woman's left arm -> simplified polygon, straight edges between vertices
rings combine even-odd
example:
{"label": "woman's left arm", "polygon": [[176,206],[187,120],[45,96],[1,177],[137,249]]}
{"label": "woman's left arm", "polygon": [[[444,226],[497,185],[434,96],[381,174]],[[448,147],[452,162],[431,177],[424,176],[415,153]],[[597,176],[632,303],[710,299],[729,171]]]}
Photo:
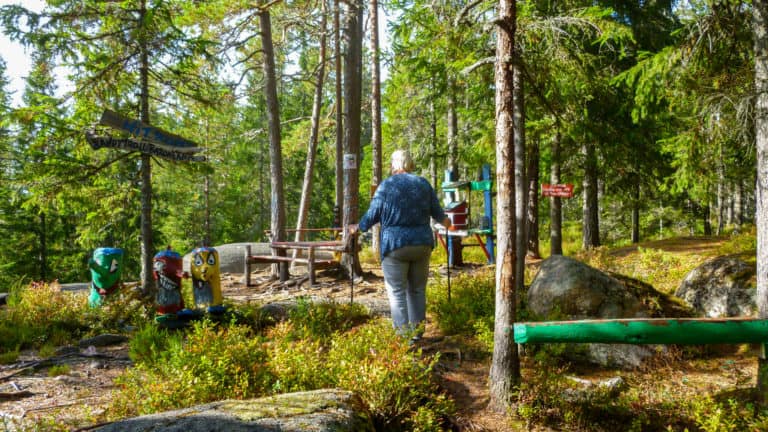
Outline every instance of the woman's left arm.
{"label": "woman's left arm", "polygon": [[433,219],[439,222],[444,223],[447,217],[440,203],[436,193],[430,186],[430,214]]}

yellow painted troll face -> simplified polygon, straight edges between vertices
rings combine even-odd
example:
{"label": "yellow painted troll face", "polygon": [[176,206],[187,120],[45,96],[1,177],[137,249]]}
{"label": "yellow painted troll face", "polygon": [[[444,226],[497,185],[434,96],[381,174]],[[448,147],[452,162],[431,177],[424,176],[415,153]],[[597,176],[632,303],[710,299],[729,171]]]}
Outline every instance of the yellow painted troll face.
{"label": "yellow painted troll face", "polygon": [[221,306],[222,300],[219,259],[218,253],[215,248],[205,247],[194,249],[191,268],[194,302],[199,307]]}

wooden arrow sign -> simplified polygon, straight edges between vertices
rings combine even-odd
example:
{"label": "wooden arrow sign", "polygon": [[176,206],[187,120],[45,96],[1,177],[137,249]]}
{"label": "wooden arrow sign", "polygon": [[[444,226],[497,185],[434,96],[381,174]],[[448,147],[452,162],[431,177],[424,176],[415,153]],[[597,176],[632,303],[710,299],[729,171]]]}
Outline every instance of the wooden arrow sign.
{"label": "wooden arrow sign", "polygon": [[194,153],[203,150],[196,143],[179,136],[146,124],[138,120],[130,119],[110,110],[105,110],[100,120],[101,124],[125,131],[137,137],[143,142],[148,142],[157,147],[161,147],[172,151],[184,153]]}
{"label": "wooden arrow sign", "polygon": [[165,146],[161,146],[149,141],[142,141],[131,138],[120,138],[96,136],[91,132],[86,132],[86,140],[92,148],[99,149],[104,147],[131,150],[178,161],[183,161],[202,162],[206,160],[205,156],[195,154],[188,152],[184,152]]}

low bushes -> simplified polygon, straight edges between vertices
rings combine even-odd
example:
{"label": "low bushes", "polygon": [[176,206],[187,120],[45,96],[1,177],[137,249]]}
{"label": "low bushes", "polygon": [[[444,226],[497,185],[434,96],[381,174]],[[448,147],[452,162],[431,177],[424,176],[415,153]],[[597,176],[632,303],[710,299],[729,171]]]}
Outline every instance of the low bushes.
{"label": "low bushes", "polygon": [[359,305],[300,302],[297,308],[287,320],[263,332],[236,322],[215,324],[207,321],[196,322],[188,332],[169,333],[149,326],[139,331],[131,342],[130,353],[136,364],[118,379],[119,388],[108,416],[117,418],[183,407],[216,400],[252,398],[273,394],[333,387],[356,391],[368,406],[381,430],[437,431],[453,410],[452,404],[438,389],[432,374],[438,357],[422,357],[421,353],[410,349],[406,341],[394,332],[389,321],[384,319],[362,322],[368,317]]}

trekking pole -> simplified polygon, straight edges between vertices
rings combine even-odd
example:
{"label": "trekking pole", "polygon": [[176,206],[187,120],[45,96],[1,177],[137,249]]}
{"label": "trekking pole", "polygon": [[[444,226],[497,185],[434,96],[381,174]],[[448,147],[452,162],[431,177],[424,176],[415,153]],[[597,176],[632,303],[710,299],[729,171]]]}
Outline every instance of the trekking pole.
{"label": "trekking pole", "polygon": [[447,228],[445,229],[447,242],[446,243],[447,245],[446,251],[447,273],[447,297],[449,304],[451,301],[451,280],[450,276],[451,260],[452,251],[453,247],[453,243],[450,235]]}
{"label": "trekking pole", "polygon": [[354,271],[356,252],[356,232],[351,234],[347,234],[351,236],[350,243],[351,248],[349,273],[350,275],[350,304],[354,303]]}

